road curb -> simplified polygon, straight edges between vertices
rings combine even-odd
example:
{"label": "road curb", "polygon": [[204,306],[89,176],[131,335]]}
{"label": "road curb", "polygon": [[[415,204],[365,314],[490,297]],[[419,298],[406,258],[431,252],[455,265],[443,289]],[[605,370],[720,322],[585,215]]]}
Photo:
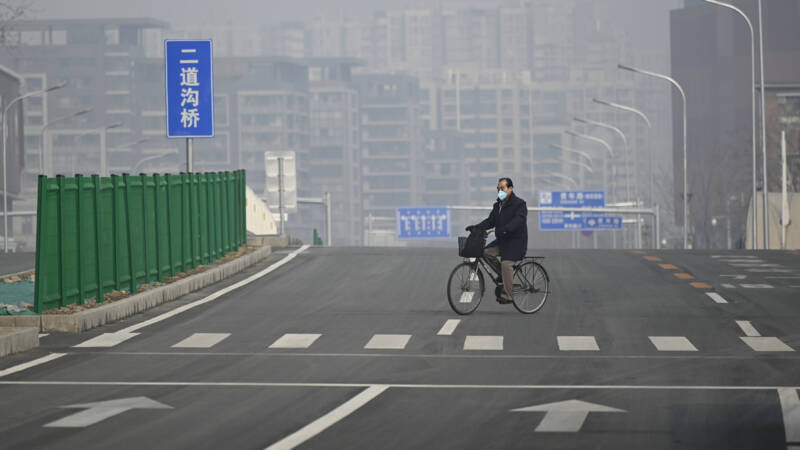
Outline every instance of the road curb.
{"label": "road curb", "polygon": [[0,326],[35,327],[46,333],[57,332],[78,333],[137,314],[164,303],[172,301],[180,297],[227,278],[265,259],[272,251],[272,246],[263,246],[253,252],[219,266],[168,284],[107,304],[71,314],[49,314],[0,317]]}
{"label": "road curb", "polygon": [[35,348],[39,346],[39,328],[35,326],[33,327],[0,327],[0,358],[11,354],[23,352]]}

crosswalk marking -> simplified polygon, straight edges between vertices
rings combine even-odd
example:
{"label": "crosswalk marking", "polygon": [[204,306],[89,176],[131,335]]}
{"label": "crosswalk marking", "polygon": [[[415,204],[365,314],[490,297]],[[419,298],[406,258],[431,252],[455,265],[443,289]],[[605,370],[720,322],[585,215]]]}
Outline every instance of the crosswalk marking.
{"label": "crosswalk marking", "polygon": [[685,336],[649,336],[649,339],[658,351],[699,351]]}
{"label": "crosswalk marking", "polygon": [[466,336],[463,348],[465,350],[503,350],[503,344],[504,336]]}
{"label": "crosswalk marking", "polygon": [[725,283],[721,284],[722,287],[730,289],[735,289],[736,287],[735,285],[727,283]]}
{"label": "crosswalk marking", "polygon": [[717,303],[723,304],[728,303],[726,299],[724,298],[719,294],[715,292],[706,292],[706,295],[716,302]]}
{"label": "crosswalk marking", "polygon": [[750,321],[740,320],[736,321],[737,325],[742,329],[746,336],[755,337],[762,336],[755,328]]}
{"label": "crosswalk marking", "polygon": [[475,292],[473,291],[464,291],[466,292],[462,292],[460,299],[460,303],[469,303],[471,302]]}
{"label": "crosswalk marking", "polygon": [[87,348],[106,348],[113,347],[121,343],[138,335],[140,333],[134,333],[119,332],[115,333],[105,333],[90,339],[72,347]]}
{"label": "crosswalk marking", "polygon": [[772,289],[773,287],[772,285],[768,284],[760,283],[762,284],[740,284],[742,288],[759,289]]}
{"label": "crosswalk marking", "polygon": [[172,346],[174,348],[208,348],[212,347],[230,336],[230,333],[194,333],[194,334],[177,343]]}
{"label": "crosswalk marking", "polygon": [[448,319],[436,335],[447,336],[452,335],[454,331],[460,322],[460,319]]}
{"label": "crosswalk marking", "polygon": [[366,349],[394,349],[401,350],[405,348],[412,335],[384,334],[375,334],[364,347]]}
{"label": "crosswalk marking", "polygon": [[289,348],[293,349],[300,348],[309,348],[322,334],[306,333],[286,333],[270,345],[269,348]]}
{"label": "crosswalk marking", "polygon": [[747,336],[745,337],[740,337],[744,342],[754,350],[760,352],[792,352],[795,350],[776,337],[755,337]]}
{"label": "crosswalk marking", "polygon": [[594,336],[558,336],[557,339],[559,350],[564,351],[599,351],[599,347]]}

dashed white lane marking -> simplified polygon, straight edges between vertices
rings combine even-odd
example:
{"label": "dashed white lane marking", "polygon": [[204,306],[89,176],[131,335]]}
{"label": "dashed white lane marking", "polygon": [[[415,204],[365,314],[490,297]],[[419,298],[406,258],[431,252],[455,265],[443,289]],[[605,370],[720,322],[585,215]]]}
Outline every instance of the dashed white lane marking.
{"label": "dashed white lane marking", "polygon": [[460,319],[448,319],[444,324],[437,334],[441,336],[451,336],[460,322]]}
{"label": "dashed white lane marking", "polygon": [[366,349],[390,349],[401,350],[405,348],[412,335],[381,334],[375,334],[364,347]]}
{"label": "dashed white lane marking", "polygon": [[599,347],[594,336],[558,336],[557,339],[559,350],[564,351],[599,351]]}
{"label": "dashed white lane marking", "polygon": [[230,336],[230,333],[196,333],[173,345],[172,348],[208,348],[212,347]]}
{"label": "dashed white lane marking", "polygon": [[649,339],[658,351],[699,351],[686,337],[680,336],[649,336]]}
{"label": "dashed white lane marking", "polygon": [[740,337],[744,342],[754,350],[760,352],[793,352],[794,350],[786,344],[776,337]]}
{"label": "dashed white lane marking", "polygon": [[715,292],[706,292],[706,295],[716,302],[717,303],[723,304],[728,303],[726,299],[724,298],[719,294]]}
{"label": "dashed white lane marking", "polygon": [[462,292],[460,299],[460,303],[470,303],[475,293],[474,291],[464,291],[466,292]]}
{"label": "dashed white lane marking", "polygon": [[736,258],[749,258],[758,259],[759,257],[760,256],[750,255],[712,255],[711,258],[718,259],[723,258],[721,259]]}
{"label": "dashed white lane marking", "polygon": [[774,287],[773,286],[769,284],[765,284],[761,283],[763,284],[740,284],[740,286],[744,288],[755,289],[771,289]]}
{"label": "dashed white lane marking", "polygon": [[322,334],[304,333],[286,333],[270,345],[269,348],[284,348],[293,349],[302,348],[304,349],[310,347]]}
{"label": "dashed white lane marking", "polygon": [[463,348],[465,350],[494,350],[503,351],[503,336],[466,336]]}
{"label": "dashed white lane marking", "polygon": [[[791,443],[800,443],[800,400],[796,389],[786,388],[779,388],[778,393],[782,410],[786,442]],[[787,447],[790,449],[800,447],[800,445],[794,445]]]}
{"label": "dashed white lane marking", "polygon": [[776,268],[772,269],[752,268],[748,268],[744,270],[748,272],[761,273],[791,273],[794,272],[790,269],[780,269]]}
{"label": "dashed white lane marking", "polygon": [[739,320],[741,321],[736,321],[737,325],[742,329],[746,336],[753,337],[757,337],[761,335],[749,321]]}
{"label": "dashed white lane marking", "polygon": [[726,283],[723,283],[720,285],[724,288],[731,289],[735,289],[736,287],[735,285]]}
{"label": "dashed white lane marking", "polygon": [[220,297],[226,294],[250,283],[268,274],[291,261],[299,254],[310,248],[310,245],[303,245],[303,246],[291,252],[285,257],[261,271],[245,279],[217,291],[209,295],[204,298],[187,304],[140,323],[133,325],[122,330],[119,332],[129,333],[162,321],[196,307],[215,300]]}
{"label": "dashed white lane marking", "polygon": [[372,385],[352,398],[328,413],[308,424],[302,428],[277,442],[269,446],[266,450],[291,450],[317,435],[348,416],[378,396],[390,387],[383,385]]}
{"label": "dashed white lane marking", "polygon": [[0,378],[5,376],[23,371],[29,368],[37,366],[48,362],[57,359],[66,355],[66,353],[52,353],[48,355],[25,363],[23,363],[6,369],[0,370]]}
{"label": "dashed white lane marking", "polygon": [[37,336],[40,338],[44,338],[43,337],[49,336],[49,333],[41,333]]}
{"label": "dashed white lane marking", "polygon": [[97,347],[102,348],[106,348],[113,347],[134,337],[141,333],[132,333],[120,331],[115,333],[104,333],[74,346],[72,347],[87,348],[93,348]]}
{"label": "dashed white lane marking", "polygon": [[775,267],[776,268],[783,267],[783,264],[767,263],[751,263],[747,264],[743,263],[731,263],[730,266],[735,267],[743,267],[766,268],[771,268]]}

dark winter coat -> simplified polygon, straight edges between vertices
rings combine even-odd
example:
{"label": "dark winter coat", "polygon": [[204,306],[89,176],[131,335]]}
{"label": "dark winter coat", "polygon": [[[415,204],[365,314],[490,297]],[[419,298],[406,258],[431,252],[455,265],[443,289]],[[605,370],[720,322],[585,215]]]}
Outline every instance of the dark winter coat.
{"label": "dark winter coat", "polygon": [[489,244],[489,246],[499,245],[501,260],[520,261],[526,255],[528,237],[527,228],[527,206],[525,201],[517,196],[512,192],[505,203],[497,199],[488,218],[477,225],[481,230],[495,229],[496,240]]}

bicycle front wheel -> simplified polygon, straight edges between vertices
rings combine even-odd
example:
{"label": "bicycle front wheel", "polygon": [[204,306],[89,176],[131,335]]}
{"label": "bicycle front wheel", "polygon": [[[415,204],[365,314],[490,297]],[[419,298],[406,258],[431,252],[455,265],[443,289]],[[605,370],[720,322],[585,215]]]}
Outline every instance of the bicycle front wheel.
{"label": "bicycle front wheel", "polygon": [[468,263],[461,263],[454,268],[450,275],[447,288],[448,300],[451,307],[457,314],[462,315],[470,314],[476,310],[482,298],[484,291],[484,282],[482,273],[475,265]]}
{"label": "bicycle front wheel", "polygon": [[534,313],[541,309],[546,302],[549,292],[549,277],[543,266],[536,262],[526,262],[517,267],[514,273],[514,283],[513,302],[516,309],[522,313],[529,314]]}

